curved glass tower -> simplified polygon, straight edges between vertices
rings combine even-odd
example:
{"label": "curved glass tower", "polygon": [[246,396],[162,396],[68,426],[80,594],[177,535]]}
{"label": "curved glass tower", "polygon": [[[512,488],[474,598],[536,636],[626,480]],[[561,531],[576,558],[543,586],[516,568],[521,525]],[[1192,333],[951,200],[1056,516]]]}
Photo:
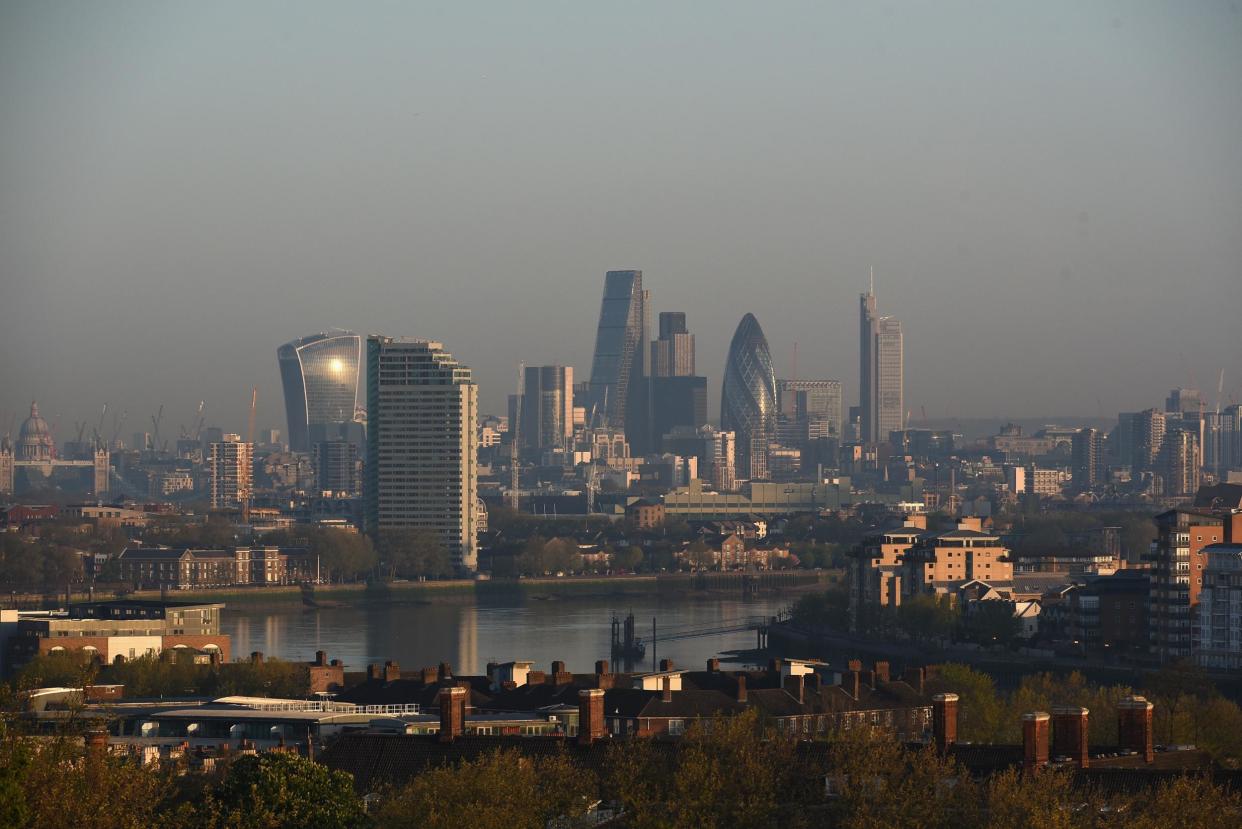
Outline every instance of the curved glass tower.
{"label": "curved glass tower", "polygon": [[644,375],[645,301],[641,270],[607,271],[606,276],[590,382],[592,411],[588,411],[588,420],[625,429],[627,439],[633,444],[642,427],[641,419],[645,402],[640,392]]}
{"label": "curved glass tower", "polygon": [[361,420],[358,402],[358,382],[361,357],[361,338],[353,332],[335,330],[298,339],[281,346],[277,351],[287,412],[290,448],[294,451],[309,452],[314,442],[342,437],[342,425]]}
{"label": "curved glass tower", "polygon": [[774,367],[767,341],[755,317],[748,312],[741,320],[731,342],[722,384],[721,429],[736,433],[736,466],[738,475],[754,480],[766,479],[768,446],[775,432],[776,410],[776,391]]}

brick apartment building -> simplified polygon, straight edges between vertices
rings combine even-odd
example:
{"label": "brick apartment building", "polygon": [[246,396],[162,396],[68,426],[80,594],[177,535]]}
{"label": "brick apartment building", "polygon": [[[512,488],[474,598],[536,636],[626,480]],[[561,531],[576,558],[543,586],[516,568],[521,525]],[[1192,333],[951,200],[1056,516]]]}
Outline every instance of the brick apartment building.
{"label": "brick apartment building", "polygon": [[157,547],[153,548],[128,548],[117,555],[122,579],[138,588],[158,588],[187,589],[198,587],[220,587],[246,585],[272,585],[297,583],[313,576],[314,563],[306,549],[299,548],[259,547],[238,547],[218,549]]}

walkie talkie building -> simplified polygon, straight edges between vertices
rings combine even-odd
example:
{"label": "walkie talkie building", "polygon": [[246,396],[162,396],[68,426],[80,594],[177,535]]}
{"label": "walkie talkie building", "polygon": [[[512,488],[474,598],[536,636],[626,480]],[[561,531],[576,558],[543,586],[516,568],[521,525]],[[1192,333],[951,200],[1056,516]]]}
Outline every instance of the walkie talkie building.
{"label": "walkie talkie building", "polygon": [[342,426],[362,419],[358,399],[359,370],[361,361],[361,339],[359,335],[344,330],[335,330],[298,339],[279,347],[278,356],[287,413],[289,445],[293,451],[309,452],[315,442],[342,438]]}
{"label": "walkie talkie building", "polygon": [[754,481],[767,478],[768,445],[774,435],[777,409],[774,367],[768,344],[756,317],[748,313],[741,320],[732,339],[724,372],[721,407],[721,429],[736,432],[736,473]]}

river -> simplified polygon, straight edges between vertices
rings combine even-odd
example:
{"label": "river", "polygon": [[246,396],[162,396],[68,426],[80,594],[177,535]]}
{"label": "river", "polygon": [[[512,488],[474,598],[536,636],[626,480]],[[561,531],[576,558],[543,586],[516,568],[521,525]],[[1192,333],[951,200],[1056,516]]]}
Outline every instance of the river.
{"label": "river", "polygon": [[[794,600],[789,594],[748,598],[722,594],[663,596],[652,595],[541,600],[513,596],[410,603],[355,604],[308,610],[299,605],[235,606],[224,609],[222,630],[231,636],[234,658],[257,651],[286,660],[310,660],[318,649],[344,661],[348,670],[365,670],[366,665],[393,659],[406,671],[447,662],[460,674],[482,674],[490,661],[530,660],[545,671],[552,660],[564,660],[571,672],[590,673],[597,659],[610,659],[611,618],[634,612],[640,637],[649,641],[653,616],[657,619],[657,632],[722,627],[753,617],[776,615]],[[699,668],[710,658],[729,651],[755,649],[756,632],[746,630],[656,643],[657,658],[671,658],[679,666]],[[633,666],[639,670],[650,666],[654,650],[648,645],[643,665]]]}

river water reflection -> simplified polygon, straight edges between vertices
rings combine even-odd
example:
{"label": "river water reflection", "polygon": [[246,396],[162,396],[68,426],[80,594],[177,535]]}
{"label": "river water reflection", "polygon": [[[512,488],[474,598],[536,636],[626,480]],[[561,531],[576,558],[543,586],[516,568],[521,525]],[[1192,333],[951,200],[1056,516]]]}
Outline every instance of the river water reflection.
{"label": "river water reflection", "polygon": [[[541,601],[517,596],[428,603],[360,604],[308,610],[296,605],[236,606],[225,609],[221,627],[230,635],[235,658],[257,651],[288,660],[310,660],[318,649],[343,660],[349,670],[364,670],[366,665],[392,659],[408,670],[448,661],[458,673],[482,674],[488,661],[532,660],[543,669],[554,659],[564,660],[572,672],[590,672],[596,659],[610,659],[610,618],[634,612],[641,637],[649,640],[653,615],[660,630],[721,627],[749,617],[774,615],[792,603],[789,596],[732,597],[719,595],[663,597],[649,596],[574,598]],[[699,668],[707,659],[727,651],[755,648],[755,631],[739,631],[657,643],[657,657],[671,657],[677,665]],[[648,646],[644,664],[649,668],[654,650]]]}

